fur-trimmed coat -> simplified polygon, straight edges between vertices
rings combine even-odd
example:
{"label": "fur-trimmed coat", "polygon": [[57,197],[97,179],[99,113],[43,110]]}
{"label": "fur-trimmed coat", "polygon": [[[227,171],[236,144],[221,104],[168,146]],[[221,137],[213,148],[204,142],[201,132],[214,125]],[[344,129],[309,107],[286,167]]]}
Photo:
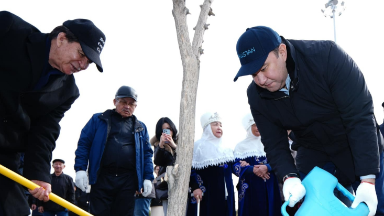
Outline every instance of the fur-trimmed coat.
{"label": "fur-trimmed coat", "polygon": [[[160,166],[159,172],[158,175],[160,175],[166,171],[166,167],[169,166],[173,166],[176,160],[176,149],[171,148],[171,147],[165,143],[164,148],[160,148],[159,145],[159,141],[155,136],[150,139],[150,142],[153,147],[154,145],[154,164]],[[174,140],[174,141],[177,146],[177,140],[178,139]]]}

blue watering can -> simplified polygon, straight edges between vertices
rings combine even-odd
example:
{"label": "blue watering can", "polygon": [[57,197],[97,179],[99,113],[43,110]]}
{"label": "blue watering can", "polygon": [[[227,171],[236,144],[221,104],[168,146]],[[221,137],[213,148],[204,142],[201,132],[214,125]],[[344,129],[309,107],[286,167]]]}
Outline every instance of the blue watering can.
{"label": "blue watering can", "polygon": [[[361,216],[367,216],[369,213],[369,209],[365,203],[361,203],[354,209],[345,206],[334,194],[334,189],[336,188],[346,196],[349,200],[353,201],[355,197],[346,189],[342,185],[338,183],[337,178],[328,172],[316,166],[304,179],[302,183],[306,190],[306,195],[303,203],[298,210],[294,216]],[[282,205],[281,212],[284,216],[290,216],[286,211],[286,207],[289,203],[289,200]]]}

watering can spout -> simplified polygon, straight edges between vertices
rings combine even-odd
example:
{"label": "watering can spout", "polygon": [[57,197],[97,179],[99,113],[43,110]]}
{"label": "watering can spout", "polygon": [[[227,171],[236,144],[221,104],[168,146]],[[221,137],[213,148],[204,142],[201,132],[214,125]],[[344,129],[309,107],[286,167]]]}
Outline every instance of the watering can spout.
{"label": "watering can spout", "polygon": [[[326,171],[316,166],[304,179],[302,183],[306,190],[306,195],[303,203],[300,207],[294,216],[342,216],[346,215],[351,216],[366,216],[369,214],[369,210],[365,203],[360,203],[357,207],[353,209],[347,206],[343,203],[335,196],[333,192],[335,188],[343,193],[346,197],[352,201],[354,200],[354,196],[337,181],[337,178],[332,175]],[[281,211],[284,216],[288,215],[286,211],[287,202],[283,204]]]}

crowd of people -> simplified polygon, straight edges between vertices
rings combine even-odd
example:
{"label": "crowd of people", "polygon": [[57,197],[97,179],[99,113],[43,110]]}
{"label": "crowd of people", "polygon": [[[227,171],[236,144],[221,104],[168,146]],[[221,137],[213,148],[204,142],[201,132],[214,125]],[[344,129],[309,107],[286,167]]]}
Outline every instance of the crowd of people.
{"label": "crowd of people", "polygon": [[[332,41],[287,40],[269,27],[259,26],[247,29],[239,38],[236,48],[241,67],[234,80],[250,74],[253,78],[247,91],[251,114],[246,114],[242,121],[246,134],[245,139],[236,144],[225,142],[223,117],[216,112],[208,112],[201,116],[200,121],[203,132],[201,138],[194,143],[186,216],[236,215],[235,200],[238,202],[238,216],[270,215],[280,215],[281,202],[288,201],[290,207],[297,207],[307,192],[301,181],[316,165],[335,176],[342,185],[355,195],[354,201],[343,199],[340,194],[335,194],[345,205],[356,208],[362,201],[369,207],[369,215],[384,215],[384,180],[383,125],[379,126],[373,113],[373,102],[362,73],[352,58]],[[159,119],[156,125],[154,137],[150,139],[146,125],[134,114],[138,101],[138,95],[134,88],[127,86],[120,86],[113,99],[113,108],[92,115],[82,130],[74,157],[76,176],[74,185],[72,178],[64,174],[65,162],[61,159],[52,160],[54,172],[50,175],[52,152],[60,132],[59,122],[80,94],[72,74],[87,69],[89,64],[95,63],[99,72],[103,71],[100,55],[107,39],[91,20],[83,19],[68,20],[48,34],[43,34],[35,27],[10,12],[0,11],[0,48],[5,51],[0,53],[0,164],[18,173],[22,161],[23,175],[41,187],[29,191],[29,204],[24,188],[12,180],[0,174],[0,216],[29,215],[31,209],[45,215],[69,215],[68,210],[49,201],[49,193],[53,192],[74,203],[82,197],[88,201],[82,208],[94,215],[148,215],[152,205],[152,215],[167,215],[168,204],[168,188],[165,168],[176,164],[179,131],[170,118],[164,117]],[[240,178],[236,187],[233,183],[233,174]],[[235,199],[235,188],[238,195]]]}

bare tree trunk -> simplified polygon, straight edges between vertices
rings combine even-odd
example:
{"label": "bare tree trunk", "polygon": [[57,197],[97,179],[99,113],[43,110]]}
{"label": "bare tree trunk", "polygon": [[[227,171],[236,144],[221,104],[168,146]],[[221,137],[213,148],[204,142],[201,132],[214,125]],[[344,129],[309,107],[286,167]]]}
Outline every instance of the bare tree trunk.
{"label": "bare tree trunk", "polygon": [[176,163],[175,167],[167,167],[169,195],[168,199],[169,203],[167,214],[169,216],[183,216],[186,210],[187,198],[189,183],[192,160],[195,131],[195,122],[196,96],[198,84],[200,63],[199,58],[203,51],[201,47],[205,30],[209,27],[206,21],[209,15],[214,15],[210,7],[213,0],[205,0],[203,5],[201,5],[201,12],[196,26],[192,46],[189,38],[188,25],[187,27],[186,16],[189,12],[185,5],[185,0],[173,0],[173,9],[172,13],[175,20],[178,41],[183,67],[183,80],[180,107],[179,132],[180,130]]}

